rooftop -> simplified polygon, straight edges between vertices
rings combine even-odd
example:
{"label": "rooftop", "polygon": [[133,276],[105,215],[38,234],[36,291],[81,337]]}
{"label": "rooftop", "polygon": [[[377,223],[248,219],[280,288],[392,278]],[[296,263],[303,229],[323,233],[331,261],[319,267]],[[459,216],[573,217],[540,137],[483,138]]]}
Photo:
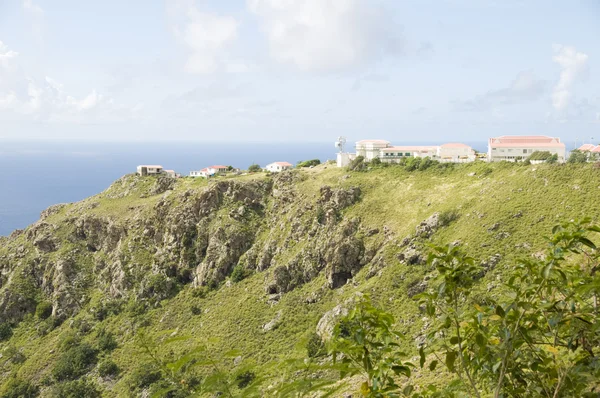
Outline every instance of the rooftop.
{"label": "rooftop", "polygon": [[273,162],[273,164],[276,164],[282,166],[290,166],[288,167],[294,166],[291,163],[287,162]]}

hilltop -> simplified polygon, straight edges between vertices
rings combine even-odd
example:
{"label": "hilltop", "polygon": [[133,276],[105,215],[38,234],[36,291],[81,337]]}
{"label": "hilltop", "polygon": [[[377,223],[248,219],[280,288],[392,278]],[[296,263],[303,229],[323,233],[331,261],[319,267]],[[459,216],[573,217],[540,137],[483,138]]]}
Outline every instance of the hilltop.
{"label": "hilltop", "polygon": [[[326,165],[276,174],[261,173],[211,179],[124,176],[103,192],[80,202],[53,206],[42,213],[39,222],[0,241],[0,319],[5,326],[0,336],[0,391],[9,391],[14,376],[40,387],[42,396],[51,396],[56,387],[85,375],[105,397],[140,396],[158,389],[160,376],[144,378],[156,374],[150,353],[174,362],[203,344],[223,370],[236,377],[251,371],[263,396],[288,376],[281,367],[286,360],[305,358],[307,344],[315,333],[326,335],[337,310],[358,292],[369,293],[373,300],[395,316],[406,338],[406,350],[416,354],[416,346],[428,323],[413,297],[426,289],[434,271],[425,265],[429,244],[456,243],[486,270],[472,292],[479,297],[495,296],[517,258],[534,255],[546,247],[545,237],[557,222],[588,216],[599,222],[600,171],[592,165],[487,163],[477,162],[469,164],[452,164],[411,171],[399,166],[376,167],[360,173]],[[89,347],[89,363],[61,372],[67,354],[74,347]],[[421,371],[417,378],[443,383],[444,378]],[[113,364],[119,371],[105,372],[106,364]]]}

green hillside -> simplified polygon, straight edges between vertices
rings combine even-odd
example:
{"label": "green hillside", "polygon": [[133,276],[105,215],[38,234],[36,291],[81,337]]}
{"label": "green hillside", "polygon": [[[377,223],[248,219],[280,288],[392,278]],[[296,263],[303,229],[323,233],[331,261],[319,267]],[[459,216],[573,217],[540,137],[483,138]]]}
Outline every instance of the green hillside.
{"label": "green hillside", "polygon": [[[187,386],[215,372],[233,381],[230,393],[235,396],[278,396],[278,387],[300,375],[290,361],[307,357],[306,345],[316,333],[327,334],[327,321],[319,322],[327,312],[354,299],[357,292],[367,293],[376,305],[395,316],[397,329],[404,333],[403,350],[418,361],[418,344],[430,323],[413,296],[427,289],[436,271],[425,263],[430,244],[455,243],[485,270],[470,294],[474,298],[498,297],[517,260],[544,251],[553,226],[560,222],[588,217],[600,223],[600,169],[591,165],[476,163],[409,171],[400,166],[378,166],[363,172],[352,172],[327,164],[275,175],[261,173],[204,180],[125,176],[101,193],[77,203],[54,206],[43,213],[39,222],[0,241],[0,333],[0,396],[8,396],[26,381],[42,396],[59,396],[83,387],[71,380],[84,380],[104,397],[179,396],[168,392],[169,382],[157,367],[156,362],[185,364],[185,376],[179,376],[180,366],[172,365],[173,374]],[[421,383],[443,385],[450,379],[445,372],[420,370],[412,376]],[[336,396],[356,390],[356,380],[345,381]],[[251,389],[239,388],[246,374],[256,376]],[[185,362],[186,354],[203,360]]]}

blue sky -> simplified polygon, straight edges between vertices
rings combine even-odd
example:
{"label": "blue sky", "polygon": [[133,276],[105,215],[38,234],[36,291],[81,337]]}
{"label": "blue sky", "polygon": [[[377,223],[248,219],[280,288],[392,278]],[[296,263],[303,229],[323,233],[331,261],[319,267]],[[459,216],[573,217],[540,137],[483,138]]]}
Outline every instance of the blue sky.
{"label": "blue sky", "polygon": [[491,136],[507,134],[543,134],[561,136],[566,143],[600,136],[600,2],[594,0],[562,2],[502,0],[188,0],[146,1],[5,0],[0,3],[0,140],[54,139],[103,140],[330,141],[343,134],[351,140],[363,138],[384,138],[395,142],[482,141]]}

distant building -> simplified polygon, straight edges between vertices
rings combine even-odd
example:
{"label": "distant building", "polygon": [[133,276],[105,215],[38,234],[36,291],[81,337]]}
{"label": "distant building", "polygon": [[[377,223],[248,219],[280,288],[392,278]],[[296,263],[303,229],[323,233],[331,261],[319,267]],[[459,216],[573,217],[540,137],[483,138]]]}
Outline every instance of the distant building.
{"label": "distant building", "polygon": [[151,175],[155,175],[163,173],[163,167],[160,165],[139,165],[137,168],[137,174],[143,176]]}
{"label": "distant building", "polygon": [[560,142],[560,138],[545,136],[500,136],[502,137],[490,138],[488,144],[488,159],[490,162],[503,161],[520,161],[524,160],[534,152],[541,151],[549,151],[552,155],[557,154],[559,162],[564,162],[566,154],[565,144]]}
{"label": "distant building", "polygon": [[201,177],[206,178],[211,177],[218,174],[223,174],[228,170],[228,166],[217,165],[213,165],[215,166],[210,166],[197,171],[191,171],[189,175],[192,177]]}
{"label": "distant building", "polygon": [[423,158],[427,157],[442,162],[469,162],[474,161],[476,157],[475,152],[470,146],[460,143],[450,143],[437,146],[391,146],[381,149],[380,159],[384,162],[393,163],[399,162],[402,158],[418,157]]}
{"label": "distant building", "polygon": [[293,164],[286,162],[274,162],[270,164],[268,164],[265,168],[266,170],[272,172],[279,172],[293,168]]}
{"label": "distant building", "polygon": [[173,170],[164,170],[164,173],[168,176],[173,178],[177,178],[181,177],[181,175]]}
{"label": "distant building", "polygon": [[447,143],[441,145],[438,149],[437,157],[443,162],[452,162],[456,163],[467,162],[473,162],[476,158],[476,154],[474,149],[468,145],[461,143]]}
{"label": "distant building", "polygon": [[381,156],[381,150],[387,148],[391,146],[390,142],[383,140],[363,140],[356,142],[356,156],[363,156],[367,160],[371,160]]}
{"label": "distant building", "polygon": [[579,151],[587,153],[587,157],[588,161],[597,161],[600,157],[600,145],[586,144],[585,144],[578,148]]}

